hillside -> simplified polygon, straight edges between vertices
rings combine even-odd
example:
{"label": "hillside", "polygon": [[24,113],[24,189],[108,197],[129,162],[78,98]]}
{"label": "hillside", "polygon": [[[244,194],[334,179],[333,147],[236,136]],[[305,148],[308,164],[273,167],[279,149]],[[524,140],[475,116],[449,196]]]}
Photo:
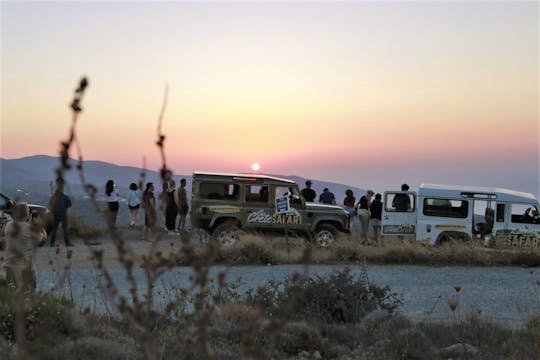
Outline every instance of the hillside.
{"label": "hillside", "polygon": [[[50,188],[49,184],[55,177],[54,169],[58,166],[60,160],[56,157],[41,155],[37,155],[16,159],[6,159],[0,158],[0,191],[15,199],[37,204],[46,205],[50,196]],[[115,164],[99,161],[84,161],[83,167],[86,180],[98,187],[98,200],[103,201],[103,191],[104,185],[108,179],[113,179],[117,184],[122,197],[126,194],[130,183],[140,181],[142,169],[137,167],[121,166]],[[75,168],[77,161],[72,159],[73,169],[66,173],[67,191],[74,200],[74,211],[88,218],[88,223],[92,225],[100,224],[102,220],[93,215],[93,209],[83,190],[79,174]],[[346,189],[350,188],[358,199],[365,190],[342,184],[314,179],[310,179],[317,194],[321,193],[323,188],[328,187],[336,196],[338,204],[342,201]],[[145,182],[152,181],[156,186],[156,193],[160,190],[161,180],[157,171],[145,170]],[[275,176],[290,179],[298,183],[300,188],[304,187],[306,178],[294,175],[271,174]],[[175,175],[174,178],[178,185],[180,178],[186,178],[189,198],[191,187],[191,174]],[[127,222],[127,211],[124,217],[125,206],[121,206],[119,217],[121,223]]]}

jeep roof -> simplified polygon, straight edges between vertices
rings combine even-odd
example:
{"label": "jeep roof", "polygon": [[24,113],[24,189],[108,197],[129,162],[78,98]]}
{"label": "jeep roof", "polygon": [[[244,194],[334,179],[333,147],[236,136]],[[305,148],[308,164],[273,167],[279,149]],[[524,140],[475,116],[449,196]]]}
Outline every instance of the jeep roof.
{"label": "jeep roof", "polygon": [[198,181],[205,180],[209,181],[213,181],[213,180],[222,182],[223,181],[235,182],[256,183],[261,183],[279,185],[297,185],[294,181],[287,179],[266,175],[258,174],[229,173],[198,172],[193,172],[193,179]]}
{"label": "jeep roof", "polygon": [[467,194],[475,194],[494,195],[496,200],[512,202],[523,202],[527,203],[532,202],[537,203],[537,200],[533,194],[513,190],[491,187],[479,187],[471,186],[451,185],[421,184],[419,188],[419,195],[424,196],[428,196],[439,197],[443,196],[451,198],[468,197]]}

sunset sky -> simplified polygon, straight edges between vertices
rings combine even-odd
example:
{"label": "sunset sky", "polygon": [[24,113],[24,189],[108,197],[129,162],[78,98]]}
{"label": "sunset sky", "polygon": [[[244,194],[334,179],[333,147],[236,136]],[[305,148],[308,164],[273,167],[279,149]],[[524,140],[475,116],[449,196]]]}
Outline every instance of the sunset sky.
{"label": "sunset sky", "polygon": [[10,159],[37,154],[57,155],[59,141],[66,138],[71,118],[68,106],[77,81],[85,74],[90,82],[77,131],[85,158],[141,167],[145,155],[149,169],[158,169],[161,160],[155,143],[157,122],[166,83],[169,87],[169,96],[163,124],[169,166],[178,174],[190,174],[195,170],[239,172],[251,170],[251,163],[259,162],[263,173],[302,176],[384,191],[408,182],[414,190],[423,182],[507,187],[539,194],[539,2],[272,2],[266,3],[102,2],[1,2],[1,157]]}

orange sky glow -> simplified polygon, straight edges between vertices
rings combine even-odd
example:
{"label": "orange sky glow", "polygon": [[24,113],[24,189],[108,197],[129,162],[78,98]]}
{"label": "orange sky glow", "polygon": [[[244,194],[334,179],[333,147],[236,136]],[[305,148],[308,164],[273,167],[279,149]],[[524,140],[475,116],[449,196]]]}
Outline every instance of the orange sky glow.
{"label": "orange sky glow", "polygon": [[454,183],[508,187],[539,194],[539,4],[535,2],[344,2],[286,3],[80,2],[2,2],[1,103],[1,158],[14,158],[38,154],[57,155],[60,140],[66,138],[71,118],[68,105],[78,79],[85,74],[90,82],[77,130],[84,158],[140,167],[145,156],[148,168],[157,169],[160,165],[159,151],[155,145],[157,121],[167,83],[170,90],[163,123],[168,163],[177,174],[189,174],[195,170],[238,172],[251,170],[251,164],[258,162],[265,173],[305,176],[384,191],[407,181],[414,187],[423,182]]}

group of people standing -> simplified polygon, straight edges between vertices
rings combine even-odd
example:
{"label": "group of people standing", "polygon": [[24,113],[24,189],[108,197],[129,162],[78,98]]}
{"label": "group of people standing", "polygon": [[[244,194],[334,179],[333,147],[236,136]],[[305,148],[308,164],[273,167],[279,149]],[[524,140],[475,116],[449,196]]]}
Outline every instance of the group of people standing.
{"label": "group of people standing", "polygon": [[[186,217],[189,211],[189,208],[186,191],[186,179],[181,179],[180,186],[176,189],[176,184],[174,180],[171,180],[163,184],[163,190],[159,195],[159,208],[160,212],[163,212],[165,220],[165,226],[168,231],[170,236],[181,231],[185,230],[185,225]],[[176,220],[179,216],[178,225]]]}
{"label": "group of people standing", "polygon": [[[156,205],[156,198],[154,194],[154,185],[150,182],[146,184],[146,188],[141,195],[136,183],[130,183],[128,194],[126,199],[129,211],[130,226],[139,226],[139,211],[141,206],[145,212],[145,222],[143,228],[143,239],[148,239],[150,229],[155,225],[161,214],[165,220],[165,226],[171,235],[185,230],[185,222],[189,209],[188,201],[186,191],[186,179],[181,179],[178,189],[174,180],[163,182],[163,191],[159,193],[158,198],[159,203]],[[116,185],[113,180],[108,180],[105,186],[105,199],[107,203],[108,214],[107,218],[109,226],[115,227],[116,223],[120,196]]]}
{"label": "group of people standing", "polygon": [[[145,213],[142,235],[143,240],[149,240],[151,232],[156,223],[156,204],[154,192],[154,184],[147,181],[145,189],[141,195],[138,185],[132,182],[129,186],[128,194],[126,199],[128,207],[130,227],[139,226],[139,212],[142,207]],[[120,196],[117,185],[111,178],[105,185],[105,198],[107,205],[107,223],[109,227],[116,227],[117,216],[120,206]]]}
{"label": "group of people standing", "polygon": [[[352,232],[358,232],[362,244],[371,244],[368,237],[369,227],[373,229],[375,243],[379,242],[382,214],[382,197],[380,193],[375,194],[372,190],[368,190],[357,202],[352,189],[346,189],[342,207],[351,215],[352,223]],[[324,188],[319,197],[319,203],[330,205],[337,205],[335,196],[328,188]],[[314,202],[316,197],[316,193],[312,188],[312,182],[307,179],[305,188],[301,190],[302,197],[308,202]]]}

